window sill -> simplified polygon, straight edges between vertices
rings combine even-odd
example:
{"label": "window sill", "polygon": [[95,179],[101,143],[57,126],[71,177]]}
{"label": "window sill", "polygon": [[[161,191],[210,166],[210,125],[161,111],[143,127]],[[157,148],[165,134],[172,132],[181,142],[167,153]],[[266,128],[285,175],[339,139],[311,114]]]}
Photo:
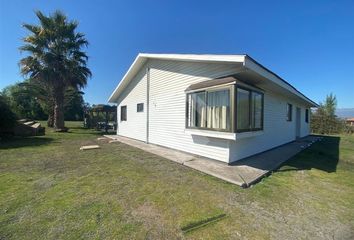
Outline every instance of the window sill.
{"label": "window sill", "polygon": [[198,129],[185,129],[185,133],[188,133],[192,135],[195,135],[208,137],[221,139],[232,140],[236,140],[236,133],[227,132],[215,131],[206,130]]}
{"label": "window sill", "polygon": [[259,136],[264,134],[264,131],[262,130],[258,130],[260,131],[252,131],[246,132],[236,133],[236,139],[241,139],[253,137]]}
{"label": "window sill", "polygon": [[189,133],[187,134],[202,136],[214,138],[223,139],[236,141],[238,139],[242,139],[254,137],[259,136],[264,134],[264,130],[246,132],[238,133],[224,132],[218,131],[214,131],[199,129],[185,129],[185,133]]}

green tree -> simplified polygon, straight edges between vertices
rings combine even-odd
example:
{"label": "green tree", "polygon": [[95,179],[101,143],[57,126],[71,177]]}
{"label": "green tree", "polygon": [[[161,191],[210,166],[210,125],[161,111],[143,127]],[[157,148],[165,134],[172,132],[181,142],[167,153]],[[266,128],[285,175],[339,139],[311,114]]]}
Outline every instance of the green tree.
{"label": "green tree", "polygon": [[343,131],[343,121],[340,120],[335,114],[337,103],[336,97],[335,95],[331,93],[331,94],[327,95],[324,103],[319,103],[319,107],[317,109],[313,114],[312,112],[311,123],[311,128],[313,132],[323,134],[330,134],[339,133]]}
{"label": "green tree", "polygon": [[55,11],[51,16],[46,16],[41,12],[37,10],[36,14],[39,20],[39,25],[24,24],[23,27],[30,31],[29,35],[22,40],[26,43],[19,49],[28,53],[29,55],[20,61],[21,73],[26,76],[32,81],[35,81],[48,86],[47,90],[53,98],[54,126],[56,130],[61,131],[65,129],[64,116],[64,105],[65,91],[70,87],[78,90],[86,86],[87,80],[91,75],[91,71],[88,69],[87,64],[88,57],[85,52],[80,49],[87,46],[89,42],[85,39],[85,35],[76,31],[78,24],[76,21],[69,21],[65,15],[59,11]]}
{"label": "green tree", "polygon": [[26,84],[18,83],[17,84],[11,85],[3,89],[2,94],[7,100],[8,104],[14,113],[16,114],[17,118],[25,118],[42,120],[46,118],[47,116],[35,95],[31,94],[31,92]]}
{"label": "green tree", "polygon": [[8,102],[4,96],[0,95],[0,134],[5,133],[10,133],[12,128],[15,126],[16,121],[16,117],[15,115],[8,104]]}
{"label": "green tree", "polygon": [[323,107],[326,114],[328,116],[331,118],[336,118],[335,113],[337,105],[337,101],[336,96],[332,93],[330,93],[330,94],[326,96],[326,99],[324,104]]}
{"label": "green tree", "polygon": [[83,119],[85,103],[83,97],[84,93],[75,89],[71,88],[69,88],[65,93],[64,116],[65,120],[72,121],[84,120]]}

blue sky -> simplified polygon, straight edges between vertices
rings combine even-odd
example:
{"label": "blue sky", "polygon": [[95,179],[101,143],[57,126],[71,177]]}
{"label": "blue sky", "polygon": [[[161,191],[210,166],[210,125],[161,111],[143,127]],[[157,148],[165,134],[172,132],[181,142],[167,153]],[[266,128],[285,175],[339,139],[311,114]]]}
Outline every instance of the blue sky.
{"label": "blue sky", "polygon": [[316,102],[324,100],[325,96],[331,92],[337,95],[338,107],[343,108],[354,107],[354,1],[328,1],[324,0],[314,1],[209,1],[113,1],[84,1],[16,0],[0,0],[0,89],[23,79],[19,73],[18,61],[23,57],[17,49],[21,44],[21,39],[27,32],[21,27],[21,23],[37,23],[33,10],[40,10],[46,13],[50,13],[57,9],[62,10],[71,18],[79,21],[79,31],[84,32],[90,43],[87,53],[90,57],[89,64],[93,74],[85,91],[85,100],[91,103],[106,103],[109,96],[136,56],[139,52],[160,53],[190,53],[231,54],[246,53],[274,72],[278,74]]}

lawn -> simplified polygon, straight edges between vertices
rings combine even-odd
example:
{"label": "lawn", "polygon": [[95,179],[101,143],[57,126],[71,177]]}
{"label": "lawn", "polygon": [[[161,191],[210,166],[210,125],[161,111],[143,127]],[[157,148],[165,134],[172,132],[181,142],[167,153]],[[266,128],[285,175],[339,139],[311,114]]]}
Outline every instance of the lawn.
{"label": "lawn", "polygon": [[[101,149],[86,151],[78,151],[81,145],[98,143],[97,138],[101,134],[92,130],[81,129],[81,123],[67,123],[71,128],[69,133],[55,133],[47,129],[47,136],[10,140],[0,143],[0,239],[209,239],[354,239],[354,136],[334,136],[326,137],[284,164],[280,169],[251,188],[244,189],[135,148],[119,143],[99,142]],[[200,223],[205,223],[202,227],[198,227]]]}

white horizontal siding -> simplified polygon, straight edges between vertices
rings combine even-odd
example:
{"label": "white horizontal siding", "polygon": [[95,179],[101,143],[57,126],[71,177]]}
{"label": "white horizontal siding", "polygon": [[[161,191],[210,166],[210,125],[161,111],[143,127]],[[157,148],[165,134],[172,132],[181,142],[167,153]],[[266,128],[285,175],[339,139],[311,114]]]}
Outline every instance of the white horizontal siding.
{"label": "white horizontal siding", "polygon": [[[306,123],[305,118],[306,111],[306,107],[299,105],[298,107],[302,108],[301,109],[301,120],[300,137],[302,137],[306,136],[310,134],[310,112],[309,114],[309,119],[308,123]],[[310,111],[310,109],[308,110]]]}
{"label": "white horizontal siding", "polygon": [[[263,134],[248,138],[238,139],[230,144],[230,162],[236,161],[241,159],[267,150],[292,141],[296,140],[296,107],[301,107],[301,136],[309,135],[307,123],[305,123],[304,112],[305,107],[300,105],[293,101],[282,96],[280,96],[269,91],[264,93],[264,127]],[[292,121],[287,121],[287,104],[289,103],[293,105],[292,114]]]}
{"label": "white horizontal siding", "polygon": [[[132,80],[127,87],[120,96],[117,103],[117,121],[118,123],[117,134],[139,140],[146,141],[146,98],[147,92],[146,85],[147,87],[146,75],[146,71],[143,67]],[[127,121],[121,121],[120,112],[121,106],[127,105]],[[144,112],[137,112],[137,103],[144,103]]]}
{"label": "white horizontal siding", "polygon": [[[265,91],[264,100],[264,130],[262,135],[240,139],[235,141],[194,135],[185,130],[186,98],[185,89],[192,84],[211,79],[232,74],[237,72],[237,64],[204,63],[160,60],[149,60],[141,69],[122,93],[118,100],[118,127],[117,134],[143,141],[147,141],[146,130],[146,101],[147,83],[146,68],[150,67],[150,100],[149,123],[149,143],[156,144],[207,157],[226,162],[232,162],[294,140],[295,136],[296,107],[301,107],[301,136],[309,135],[309,124],[305,122],[305,107],[283,96],[272,93],[269,89]],[[293,103],[293,118],[291,122],[286,121],[286,103]],[[127,105],[127,121],[120,121],[120,107]],[[136,113],[137,103],[144,103],[144,113]]]}
{"label": "white horizontal siding", "polygon": [[151,60],[148,64],[150,68],[150,103],[149,142],[207,157],[227,162],[229,158],[229,141],[207,137],[191,135],[190,133],[185,132],[186,97],[185,90],[189,85],[199,82],[235,73],[237,70],[235,65],[225,64],[200,63],[188,62],[171,61]]}

